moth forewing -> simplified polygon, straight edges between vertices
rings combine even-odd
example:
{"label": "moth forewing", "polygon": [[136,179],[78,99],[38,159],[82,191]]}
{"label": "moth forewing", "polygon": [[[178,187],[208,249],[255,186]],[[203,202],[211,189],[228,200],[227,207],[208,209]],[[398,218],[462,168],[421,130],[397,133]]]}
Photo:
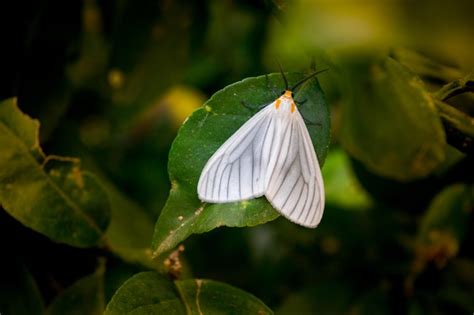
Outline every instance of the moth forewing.
{"label": "moth forewing", "polygon": [[[200,176],[198,184],[198,196],[203,201],[217,203],[222,203],[246,200],[259,197],[264,195],[276,210],[285,217],[294,222],[306,227],[316,227],[321,219],[324,207],[324,188],[321,172],[316,154],[310,136],[303,119],[297,108],[291,90],[287,90],[273,102],[263,108],[237,130],[211,157],[206,164]],[[303,80],[299,82],[294,86],[302,84]],[[306,78],[314,77],[314,73]]]}

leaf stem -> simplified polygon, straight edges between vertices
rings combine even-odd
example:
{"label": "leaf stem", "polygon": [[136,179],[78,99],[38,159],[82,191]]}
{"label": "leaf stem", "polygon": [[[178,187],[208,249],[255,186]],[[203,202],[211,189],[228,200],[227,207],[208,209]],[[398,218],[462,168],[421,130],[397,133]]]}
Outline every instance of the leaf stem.
{"label": "leaf stem", "polygon": [[464,78],[453,81],[445,85],[439,90],[432,95],[438,100],[445,101],[450,98],[463,93],[470,92],[474,92],[474,75],[470,74]]}
{"label": "leaf stem", "polygon": [[432,93],[436,106],[445,127],[448,143],[465,153],[470,154],[474,153],[474,118],[468,115],[454,107],[444,102],[457,95],[470,92],[474,92],[474,74],[472,73],[463,78],[455,80],[445,85],[436,92]]}
{"label": "leaf stem", "polygon": [[435,104],[445,126],[447,137],[449,143],[463,152],[471,155],[474,151],[474,118],[469,116],[455,108],[438,99],[435,99]]}

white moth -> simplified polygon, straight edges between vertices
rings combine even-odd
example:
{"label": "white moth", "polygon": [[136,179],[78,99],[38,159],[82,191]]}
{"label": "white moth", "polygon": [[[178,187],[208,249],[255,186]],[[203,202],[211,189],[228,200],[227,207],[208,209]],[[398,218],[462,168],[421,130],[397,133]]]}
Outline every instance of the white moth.
{"label": "white moth", "polygon": [[293,222],[306,227],[316,227],[320,222],[324,208],[324,190],[323,181],[317,157],[309,134],[304,121],[295,104],[292,91],[299,85],[322,71],[311,75],[297,83],[293,88],[289,89],[285,76],[286,89],[282,95],[273,102],[263,108],[235,132],[213,155],[208,161],[201,173],[197,189],[200,200],[213,203],[224,203],[247,200],[265,195],[267,199],[278,212]]}

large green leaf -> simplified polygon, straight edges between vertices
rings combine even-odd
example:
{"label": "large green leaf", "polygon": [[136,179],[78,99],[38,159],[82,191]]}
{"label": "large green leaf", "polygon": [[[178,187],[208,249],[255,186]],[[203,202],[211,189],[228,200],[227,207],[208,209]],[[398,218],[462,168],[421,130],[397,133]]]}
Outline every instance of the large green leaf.
{"label": "large green leaf", "polygon": [[41,149],[38,141],[39,122],[30,118],[19,110],[15,98],[0,102],[0,202],[7,212],[20,222],[38,232],[42,233],[55,241],[81,247],[93,246],[100,241],[109,222],[110,216],[109,202],[106,194],[99,183],[92,174],[82,170],[77,159],[54,156],[46,156]]}
{"label": "large green leaf", "polygon": [[104,292],[104,280],[105,264],[103,261],[94,274],[85,277],[79,280],[65,290],[53,300],[47,311],[47,315],[60,315],[64,314],[75,315],[99,315],[103,313],[105,307]]}
{"label": "large green leaf", "polygon": [[271,310],[255,297],[241,290],[225,284],[209,280],[192,279],[181,281],[172,281],[157,272],[143,272],[132,277],[117,291],[107,306],[105,315],[146,314],[229,314],[272,314]]}
{"label": "large green leaf", "polygon": [[[207,204],[200,201],[196,193],[198,179],[205,164],[214,152],[244,123],[255,113],[242,105],[242,101],[254,105],[268,104],[277,97],[273,91],[280,91],[285,88],[280,74],[272,74],[267,77],[263,76],[246,79],[231,85],[218,92],[207,101],[202,108],[194,112],[182,127],[171,148],[169,159],[169,172],[172,185],[169,198],[156,225],[152,245],[155,257],[172,248],[192,234],[206,232],[220,226],[230,226],[237,227],[258,225],[277,218],[278,214],[271,206],[264,197],[253,200],[224,204]],[[330,126],[329,111],[322,91],[317,80],[313,79],[305,83],[295,94],[295,100],[307,100],[300,108],[303,116],[315,125],[307,125],[321,165],[325,160],[330,138]],[[303,74],[292,73],[287,76],[291,85],[301,79]]]}
{"label": "large green leaf", "polygon": [[425,176],[436,170],[445,159],[445,136],[442,124],[435,107],[433,98],[425,89],[420,79],[414,75],[405,67],[391,58],[386,58],[380,62],[369,65],[365,64],[355,69],[347,69],[348,79],[345,92],[349,100],[344,103],[341,125],[340,138],[343,145],[352,156],[361,161],[371,170],[380,175],[400,180],[409,180]]}

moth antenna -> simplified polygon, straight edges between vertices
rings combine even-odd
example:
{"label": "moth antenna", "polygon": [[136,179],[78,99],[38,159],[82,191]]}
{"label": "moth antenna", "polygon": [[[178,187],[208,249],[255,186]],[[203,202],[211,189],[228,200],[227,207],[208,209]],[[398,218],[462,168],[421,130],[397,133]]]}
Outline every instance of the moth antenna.
{"label": "moth antenna", "polygon": [[321,70],[313,73],[307,76],[295,84],[291,89],[291,91],[293,91],[299,86],[305,82],[319,74],[329,70],[329,68],[327,68],[322,70]]}
{"label": "moth antenna", "polygon": [[281,74],[285,84],[285,90],[289,90],[288,82],[286,77],[285,76],[281,65],[279,61],[277,59],[277,61],[280,71]]}

